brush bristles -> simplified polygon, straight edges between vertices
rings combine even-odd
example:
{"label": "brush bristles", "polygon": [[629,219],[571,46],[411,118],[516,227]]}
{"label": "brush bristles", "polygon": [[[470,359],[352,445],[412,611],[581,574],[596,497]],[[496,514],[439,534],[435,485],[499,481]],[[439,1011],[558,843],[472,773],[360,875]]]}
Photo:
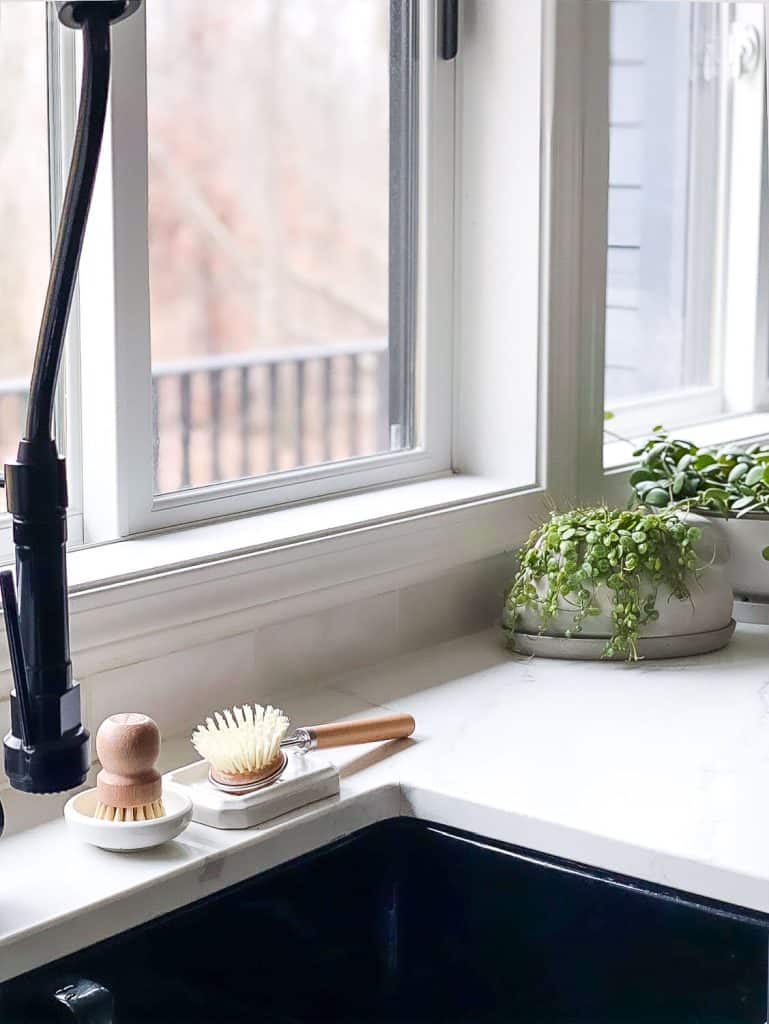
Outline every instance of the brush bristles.
{"label": "brush bristles", "polygon": [[156,820],[165,816],[165,811],[162,800],[158,800],[151,803],[139,806],[123,808],[110,807],[99,801],[94,814],[95,819],[118,822],[132,822]]}
{"label": "brush bristles", "polygon": [[193,732],[192,742],[199,754],[218,772],[237,774],[256,772],[276,761],[280,753],[280,745],[289,727],[289,719],[278,709],[257,704],[231,708],[217,712]]}

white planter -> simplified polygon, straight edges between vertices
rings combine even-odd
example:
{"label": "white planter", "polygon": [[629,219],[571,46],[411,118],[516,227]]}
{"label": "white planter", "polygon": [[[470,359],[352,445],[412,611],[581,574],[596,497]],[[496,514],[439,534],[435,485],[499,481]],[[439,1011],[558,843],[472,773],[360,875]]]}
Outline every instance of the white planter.
{"label": "white planter", "polygon": [[[671,637],[710,632],[722,629],[731,622],[733,602],[732,591],[722,565],[713,564],[692,575],[688,583],[692,600],[681,600],[674,596],[666,585],[660,585],[657,591],[656,609],[659,613],[659,619],[640,628],[640,637]],[[608,587],[602,585],[596,588],[595,603],[602,610],[600,615],[587,617],[582,624],[581,637],[609,637],[613,630],[611,616],[613,594]],[[548,624],[547,633],[551,635],[564,635],[573,628],[574,609],[564,602],[555,616]],[[540,616],[533,609],[523,609],[516,628],[519,633],[536,634],[541,630]],[[650,583],[641,593],[650,594],[653,588]]]}
{"label": "white planter", "polygon": [[[769,601],[769,563],[762,556],[763,549],[769,546],[769,516],[739,518],[690,514],[686,521],[703,528],[704,534],[703,539],[707,538],[719,564],[723,565],[726,575],[734,594],[738,599],[765,602]],[[703,550],[703,558],[708,559],[707,551]]]}

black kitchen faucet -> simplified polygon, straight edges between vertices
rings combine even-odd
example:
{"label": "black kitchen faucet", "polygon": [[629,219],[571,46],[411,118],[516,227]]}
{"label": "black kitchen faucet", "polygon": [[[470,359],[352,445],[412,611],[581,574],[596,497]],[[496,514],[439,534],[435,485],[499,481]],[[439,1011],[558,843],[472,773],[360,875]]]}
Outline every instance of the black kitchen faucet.
{"label": "black kitchen faucet", "polygon": [[141,0],[84,1],[55,4],[62,24],[83,31],[83,70],[77,130],[32,374],[24,435],[19,445],[16,460],[4,466],[7,507],[12,516],[16,561],[16,586],[10,572],[0,573],[0,581],[14,684],[11,700],[11,730],[4,739],[5,770],[13,788],[30,793],[64,792],[85,782],[89,765],[89,735],[81,721],[79,687],[73,682],[70,653],[66,557],[68,499],[65,460],[59,455],[53,433],[53,414],[56,386],[72,298],[101,149],[110,80],[111,26],[137,10]]}

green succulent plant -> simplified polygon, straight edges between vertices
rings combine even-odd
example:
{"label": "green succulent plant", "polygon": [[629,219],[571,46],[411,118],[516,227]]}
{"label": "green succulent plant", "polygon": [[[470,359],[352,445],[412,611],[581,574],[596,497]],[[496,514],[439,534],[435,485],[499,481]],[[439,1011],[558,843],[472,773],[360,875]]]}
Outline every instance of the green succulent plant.
{"label": "green succulent plant", "polygon": [[604,584],[611,596],[612,632],[602,652],[606,658],[623,653],[630,662],[638,659],[637,644],[642,626],[658,619],[657,590],[663,584],[680,600],[691,599],[688,582],[703,566],[695,549],[701,530],[683,522],[675,510],[646,511],[642,509],[620,510],[598,507],[551,513],[546,523],[533,531],[519,553],[519,568],[505,596],[503,626],[510,646],[515,650],[515,633],[522,611],[531,609],[538,616],[541,632],[546,632],[557,613],[565,608],[573,610],[568,636],[580,635],[586,618],[602,614],[597,601],[597,589]]}
{"label": "green succulent plant", "polygon": [[[751,513],[769,514],[769,445],[759,444],[743,447],[735,445],[701,448],[689,441],[673,438],[658,425],[648,441],[633,453],[640,463],[629,477],[636,505],[657,509],[670,508],[697,510],[740,518]],[[763,550],[763,558],[769,558],[769,547]]]}

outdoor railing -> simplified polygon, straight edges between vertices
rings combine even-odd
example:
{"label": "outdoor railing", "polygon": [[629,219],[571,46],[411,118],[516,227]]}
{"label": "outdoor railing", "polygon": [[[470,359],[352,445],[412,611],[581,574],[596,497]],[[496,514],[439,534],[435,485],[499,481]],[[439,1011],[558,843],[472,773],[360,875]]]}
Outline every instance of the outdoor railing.
{"label": "outdoor railing", "polygon": [[[153,366],[154,471],[156,491],[162,492],[389,450],[389,397],[388,344],[385,338],[328,345],[201,357]],[[24,428],[28,381],[21,378],[0,382],[0,432],[10,452]]]}
{"label": "outdoor railing", "polygon": [[155,490],[166,491],[222,480],[274,472],[388,449],[388,346],[385,338],[330,345],[205,357],[153,366],[153,410],[155,421]]}

